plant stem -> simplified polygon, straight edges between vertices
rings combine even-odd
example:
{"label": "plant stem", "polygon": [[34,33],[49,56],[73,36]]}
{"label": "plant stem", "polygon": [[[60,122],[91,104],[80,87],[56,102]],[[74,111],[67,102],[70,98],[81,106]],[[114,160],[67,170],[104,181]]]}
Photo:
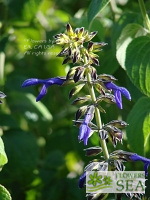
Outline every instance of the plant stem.
{"label": "plant stem", "polygon": [[150,21],[148,15],[146,11],[145,5],[143,0],[138,0],[141,11],[144,21],[148,30],[150,30]]}
{"label": "plant stem", "polygon": [[[93,103],[97,102],[96,101],[96,97],[95,94],[94,89],[91,83],[91,76],[89,72],[87,74],[88,88],[89,86],[89,92],[91,96]],[[109,155],[107,147],[105,140],[100,139],[100,143],[102,148],[105,159],[107,160],[109,159]],[[98,129],[101,129],[102,128],[102,124],[101,119],[100,112],[98,108],[95,108],[95,113],[96,121]]]}
{"label": "plant stem", "polygon": [[0,52],[0,85],[3,85],[4,81],[4,71],[5,57],[5,53],[4,52]]}

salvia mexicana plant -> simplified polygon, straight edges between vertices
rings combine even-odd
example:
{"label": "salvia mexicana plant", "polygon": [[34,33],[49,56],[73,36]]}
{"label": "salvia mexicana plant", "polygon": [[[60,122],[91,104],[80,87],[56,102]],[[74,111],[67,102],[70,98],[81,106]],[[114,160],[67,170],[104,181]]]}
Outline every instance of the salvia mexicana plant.
{"label": "salvia mexicana plant", "polygon": [[[106,113],[102,105],[102,101],[111,104],[115,104],[119,109],[123,109],[122,100],[122,95],[129,100],[132,100],[129,92],[126,88],[115,85],[116,79],[112,75],[106,74],[98,74],[95,66],[99,66],[99,62],[97,52],[101,51],[101,48],[108,44],[101,42],[91,42],[92,39],[98,32],[89,32],[82,27],[73,30],[69,22],[66,26],[66,32],[58,34],[54,36],[55,41],[54,43],[61,46],[63,50],[56,56],[64,58],[63,64],[72,63],[75,65],[68,72],[65,77],[55,77],[44,80],[33,78],[24,81],[22,87],[32,86],[34,85],[41,84],[42,88],[36,100],[37,101],[41,100],[46,95],[48,87],[55,84],[61,86],[65,86],[73,84],[73,88],[69,94],[69,98],[71,98],[77,94],[85,85],[88,89],[88,94],[84,96],[79,96],[73,100],[73,105],[79,105],[79,108],[76,113],[74,122],[77,127],[79,127],[79,131],[78,138],[79,142],[83,141],[84,145],[88,145],[88,140],[95,131],[100,139],[100,147],[91,147],[84,149],[86,156],[94,156],[103,153],[103,160],[92,160],[85,168],[83,173],[79,179],[79,186],[80,188],[84,187],[86,178],[86,172],[94,170],[98,170],[105,171],[109,169],[114,170],[122,171],[125,169],[124,162],[131,162],[142,161],[144,165],[145,174],[148,175],[148,167],[150,164],[150,160],[134,153],[117,150],[113,152],[109,152],[106,143],[107,137],[115,148],[118,142],[122,143],[123,138],[123,134],[122,130],[127,126],[127,122],[120,120],[113,120],[104,125],[102,122],[100,113]],[[108,195],[99,193],[97,194],[87,194],[87,200],[102,199],[106,199]],[[141,199],[141,195],[136,193],[136,194],[127,193],[126,196],[130,199],[134,198]],[[117,199],[121,199],[120,194],[115,197]]]}

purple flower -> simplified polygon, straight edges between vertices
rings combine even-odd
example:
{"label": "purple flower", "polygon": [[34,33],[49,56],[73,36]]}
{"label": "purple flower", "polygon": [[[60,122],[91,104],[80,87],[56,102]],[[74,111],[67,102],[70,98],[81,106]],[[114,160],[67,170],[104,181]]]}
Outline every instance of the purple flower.
{"label": "purple flower", "polygon": [[120,87],[111,82],[108,82],[104,83],[107,89],[109,90],[113,90],[114,92],[114,94],[117,106],[121,109],[123,108],[122,105],[122,99],[121,94],[122,94],[129,100],[131,100],[131,97],[129,92],[126,88],[122,87]]}
{"label": "purple flower", "polygon": [[37,98],[36,99],[37,102],[43,98],[46,94],[47,92],[47,88],[52,85],[56,84],[57,85],[62,85],[66,79],[64,78],[54,77],[56,78],[52,78],[46,79],[45,80],[33,78],[25,80],[23,84],[22,83],[22,87],[26,87],[35,85],[39,84],[43,84],[42,88]]}
{"label": "purple flower", "polygon": [[78,141],[82,141],[83,140],[84,141],[84,145],[87,145],[88,139],[90,136],[91,130],[89,126],[88,125],[92,118],[92,115],[90,114],[86,114],[83,122],[80,127],[78,139],[80,140]]}
{"label": "purple flower", "polygon": [[80,177],[78,183],[79,188],[83,188],[86,180],[86,172],[84,172]]}
{"label": "purple flower", "polygon": [[138,154],[134,154],[128,157],[133,161],[142,161],[144,163],[144,167],[145,175],[148,176],[148,168],[150,164],[150,159],[140,156]]}

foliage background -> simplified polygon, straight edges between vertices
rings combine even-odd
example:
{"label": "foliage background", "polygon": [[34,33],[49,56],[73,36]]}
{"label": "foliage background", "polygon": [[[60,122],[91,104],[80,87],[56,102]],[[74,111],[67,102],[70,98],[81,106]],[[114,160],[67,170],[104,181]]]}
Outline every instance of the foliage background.
{"label": "foliage background", "polygon": [[[56,0],[0,0],[0,90],[4,92],[7,96],[0,108],[0,130],[8,159],[8,163],[4,167],[0,174],[0,183],[6,187],[11,194],[13,200],[58,200],[63,199],[68,200],[85,199],[85,189],[81,190],[78,187],[78,179],[82,172],[84,167],[91,159],[85,157],[83,149],[83,143],[78,144],[78,129],[73,124],[74,115],[77,107],[70,105],[73,100],[68,100],[68,94],[71,88],[54,86],[49,89],[45,98],[40,102],[36,103],[35,100],[41,86],[22,89],[21,85],[25,79],[32,78],[38,78],[45,79],[57,76],[64,76],[68,70],[70,66],[66,65],[62,66],[62,59],[55,56],[60,52],[60,48],[52,44],[53,36],[65,30],[65,24],[69,21],[74,28],[83,26],[90,31],[99,31],[94,40],[107,42],[108,44],[100,54],[100,67],[97,68],[98,73],[106,73],[114,75],[118,79],[117,84],[126,87],[130,92],[133,100],[129,102],[123,99],[124,109],[120,110],[114,105],[104,105],[106,109],[107,113],[102,115],[102,122],[106,123],[114,119],[121,119],[126,121],[130,124],[124,133],[124,140],[123,145],[118,144],[116,148],[135,152],[143,156],[150,157],[150,141],[149,137],[150,129],[150,88],[149,31],[147,31],[141,14],[139,5],[137,0],[113,0],[102,10],[103,6],[109,1],[96,1],[64,0],[60,1]],[[143,170],[143,164],[139,163],[126,163],[126,170]],[[96,134],[90,138],[88,146],[99,145],[99,140]],[[150,1],[146,0],[145,4],[148,14],[150,11]],[[109,152],[116,150],[108,142]],[[146,191],[148,197],[150,196],[150,192],[149,187]],[[45,55],[37,55],[39,51]],[[150,181],[146,181],[147,186],[150,185]],[[86,92],[82,90],[82,95]]]}

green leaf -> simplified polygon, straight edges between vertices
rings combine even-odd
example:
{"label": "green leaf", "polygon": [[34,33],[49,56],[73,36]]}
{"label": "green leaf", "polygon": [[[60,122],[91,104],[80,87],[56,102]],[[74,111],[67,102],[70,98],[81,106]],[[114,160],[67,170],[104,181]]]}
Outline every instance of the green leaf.
{"label": "green leaf", "polygon": [[12,115],[8,114],[0,113],[0,120],[1,118],[0,126],[4,128],[8,128],[6,129],[11,128],[18,128],[19,126],[15,120]]}
{"label": "green leaf", "polygon": [[[35,97],[34,95],[27,93],[14,92],[16,91],[12,92],[11,91],[10,97],[11,99],[8,98],[8,102],[9,100],[11,110],[15,112],[16,111],[23,112],[26,116],[26,117],[34,122],[35,121],[41,120],[44,121],[50,121],[52,120],[52,116],[48,110],[44,105],[42,102],[36,102]],[[34,117],[33,115],[32,115],[31,114],[37,115],[37,114],[39,115]],[[30,113],[30,117],[29,114],[26,113]]]}
{"label": "green leaf", "polygon": [[8,191],[4,186],[0,185],[0,200],[11,200],[12,199],[9,192]]}
{"label": "green leaf", "polygon": [[98,31],[98,32],[96,36],[97,36],[99,40],[104,41],[105,31],[105,29],[102,24],[100,20],[101,19],[95,18],[92,22],[91,27],[90,25],[90,29],[91,33],[93,31]]}
{"label": "green leaf", "polygon": [[31,20],[36,14],[38,10],[38,8],[41,2],[41,0],[29,0],[25,2],[24,5],[22,12],[22,16],[24,20]]}
{"label": "green leaf", "polygon": [[0,170],[4,164],[5,165],[8,161],[6,153],[5,153],[3,140],[1,138],[0,136]]}
{"label": "green leaf", "polygon": [[2,51],[3,52],[5,48],[8,41],[8,35],[3,35],[2,37],[1,35],[0,42],[0,53]]}
{"label": "green leaf", "polygon": [[0,174],[0,178],[4,181],[6,178],[11,182],[15,181],[14,180],[19,182],[23,185],[29,184],[32,181],[34,177],[34,170],[35,170],[37,166],[38,156],[39,150],[38,152],[38,147],[35,136],[30,132],[26,132],[19,129],[14,129],[12,130],[4,131],[3,139],[4,141],[5,147],[9,162],[8,163]]}
{"label": "green leaf", "polygon": [[142,36],[137,38],[136,38],[131,42],[127,48],[126,56],[125,65],[127,72],[128,75],[131,80],[138,89],[140,89],[141,92],[148,96],[150,96],[150,58],[149,60],[150,51],[149,46],[150,48],[150,38],[146,36]]}
{"label": "green leaf", "polygon": [[[14,33],[16,37],[16,42],[18,46],[19,51],[22,51],[20,52],[25,53],[29,51],[30,52],[34,54],[32,55],[36,55],[32,52],[36,52],[39,51],[38,46],[39,48],[41,44],[42,43],[38,42],[43,40],[41,36],[41,32],[37,29],[33,27],[32,28],[30,27],[26,27],[24,28],[16,28],[14,31]],[[45,51],[44,50],[44,45],[41,45],[42,49],[39,50]]]}
{"label": "green leaf", "polygon": [[11,0],[8,6],[9,10],[9,14],[11,18],[11,21],[13,18],[13,20],[17,18],[20,19],[25,20],[23,21],[28,21],[32,20],[35,16],[38,10],[38,8],[40,4],[41,0],[24,0],[20,1],[20,2],[19,4],[17,0],[13,0],[12,2]]}
{"label": "green leaf", "polygon": [[150,131],[150,98],[146,97],[143,97],[139,99],[131,111],[128,116],[127,122],[129,125],[126,130],[127,132],[127,140],[130,147],[132,151],[141,155],[143,155],[147,152],[150,151],[150,147],[149,145],[150,139],[149,135]]}
{"label": "green leaf", "polygon": [[[119,66],[117,60],[114,55],[112,49],[106,49],[106,48],[102,50],[104,51],[100,53],[100,55],[101,55],[99,60],[100,62],[100,66],[104,66],[105,67],[101,67],[97,69],[98,73],[101,74],[99,73],[113,74],[115,73]],[[102,53],[104,52],[105,50],[105,53]],[[109,48],[109,45],[108,46]]]}
{"label": "green leaf", "polygon": [[129,44],[134,38],[145,35],[147,34],[144,28],[141,26],[137,24],[128,24],[122,31],[122,32],[118,40],[117,39],[116,54],[117,59],[121,66],[121,67],[125,69],[125,62],[126,54],[126,50]]}
{"label": "green leaf", "polygon": [[139,24],[140,19],[141,21],[141,16],[135,12],[126,12],[124,13],[123,13],[117,22],[114,24],[111,36],[112,46],[115,52],[116,50],[116,43],[121,34],[121,33],[124,27],[125,29],[126,25],[133,23],[135,23]]}
{"label": "green leaf", "polygon": [[90,6],[89,5],[88,16],[88,20],[89,24],[90,24],[92,20],[96,17],[97,14],[105,8],[106,5],[107,7],[107,4],[111,1],[109,0],[92,0]]}
{"label": "green leaf", "polygon": [[53,151],[49,152],[43,164],[43,168],[41,169],[41,173],[40,173],[42,180],[44,183],[46,185],[50,183],[54,183],[56,178],[58,178],[60,176],[61,172],[61,170],[63,170],[65,163],[64,156],[62,152],[58,150]]}
{"label": "green leaf", "polygon": [[[22,93],[15,91],[11,91],[13,92],[9,92],[9,96],[7,99],[8,102],[11,110],[13,112],[13,116],[18,122],[19,123],[21,122],[20,119],[25,120],[25,123],[19,125],[22,125],[26,123],[28,123],[29,127],[38,131],[39,134],[45,134],[48,132],[49,128],[49,124],[52,120],[52,116],[51,114],[45,105],[41,102],[36,102],[36,98],[34,95],[27,93],[24,93],[24,91],[22,91]],[[28,88],[22,90],[25,90],[28,90]],[[20,127],[24,128],[23,126]]]}

